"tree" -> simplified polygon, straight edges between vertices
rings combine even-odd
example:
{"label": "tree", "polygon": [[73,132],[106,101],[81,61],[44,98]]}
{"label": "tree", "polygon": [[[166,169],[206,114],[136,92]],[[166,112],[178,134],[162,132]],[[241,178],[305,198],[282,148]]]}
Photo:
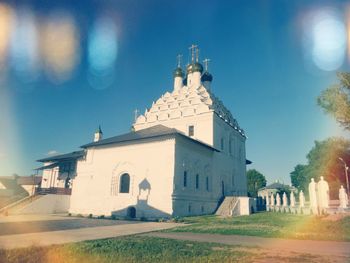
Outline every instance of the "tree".
{"label": "tree", "polygon": [[290,174],[291,180],[292,185],[300,190],[303,190],[305,193],[309,182],[309,179],[307,175],[307,165],[304,165],[298,164]]}
{"label": "tree", "polygon": [[308,161],[306,165],[297,165],[291,173],[291,180],[293,185],[307,194],[308,185],[312,177],[317,181],[323,176],[325,180],[329,183],[331,198],[336,198],[340,186],[342,183],[346,187],[346,182],[344,168],[343,164],[339,161],[339,157],[343,158],[346,163],[350,163],[350,154],[349,150],[350,146],[350,141],[343,138],[332,137],[334,138],[329,138],[323,141],[316,141],[314,146],[307,155],[307,159]]}
{"label": "tree", "polygon": [[319,97],[317,98],[317,102],[319,106],[323,109],[325,113],[329,114],[335,118],[337,122],[341,124],[345,129],[350,130],[350,73],[341,72],[337,74],[338,80],[339,78],[339,83],[330,87],[323,91]]}
{"label": "tree", "polygon": [[247,171],[247,176],[248,192],[248,196],[253,197],[257,197],[257,195],[258,189],[259,189],[266,186],[266,180],[265,176],[256,170],[254,169],[252,169]]}

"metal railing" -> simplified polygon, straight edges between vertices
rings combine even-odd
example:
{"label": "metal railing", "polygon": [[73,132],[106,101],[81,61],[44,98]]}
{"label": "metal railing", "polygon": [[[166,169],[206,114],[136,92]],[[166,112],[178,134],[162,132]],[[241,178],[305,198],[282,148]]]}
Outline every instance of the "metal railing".
{"label": "metal railing", "polygon": [[41,195],[50,194],[67,195],[71,195],[71,188],[62,188],[52,187],[50,188],[36,188],[35,194]]}

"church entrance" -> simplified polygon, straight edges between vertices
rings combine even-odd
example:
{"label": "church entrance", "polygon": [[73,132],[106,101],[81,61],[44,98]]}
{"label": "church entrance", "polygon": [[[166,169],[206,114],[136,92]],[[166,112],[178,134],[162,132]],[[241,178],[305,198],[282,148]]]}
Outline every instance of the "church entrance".
{"label": "church entrance", "polygon": [[136,211],[135,207],[128,207],[127,212],[127,217],[132,218],[136,218]]}

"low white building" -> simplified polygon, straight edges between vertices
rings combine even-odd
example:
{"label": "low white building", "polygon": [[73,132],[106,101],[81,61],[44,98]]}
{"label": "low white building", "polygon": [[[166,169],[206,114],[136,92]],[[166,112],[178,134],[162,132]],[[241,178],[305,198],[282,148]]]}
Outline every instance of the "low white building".
{"label": "low white building", "polygon": [[174,88],[164,94],[146,110],[144,115],[138,116],[129,133],[110,138],[103,139],[101,130],[95,133],[94,142],[82,146],[86,154],[77,161],[76,175],[73,180],[70,210],[72,214],[114,215],[150,218],[209,214],[213,214],[226,196],[247,197],[246,161],[245,144],[246,136],[230,112],[211,90],[212,76],[198,61],[197,51],[192,49],[192,62],[187,67],[185,77],[180,66],[174,71]]}
{"label": "low white building", "polygon": [[65,154],[63,154],[47,157],[36,161],[45,164],[41,167],[34,170],[42,171],[42,179],[40,187],[42,189],[60,189],[64,188],[68,189],[71,188],[71,183],[73,179],[74,179],[76,175],[76,171],[77,161],[85,156],[85,151],[81,150],[82,151],[77,151]]}

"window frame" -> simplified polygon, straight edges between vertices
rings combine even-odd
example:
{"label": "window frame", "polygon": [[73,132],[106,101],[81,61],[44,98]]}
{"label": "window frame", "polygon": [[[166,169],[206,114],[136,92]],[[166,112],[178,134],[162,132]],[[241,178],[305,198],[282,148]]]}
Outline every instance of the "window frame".
{"label": "window frame", "polygon": [[188,136],[190,137],[194,137],[195,131],[195,126],[193,125],[188,125]]}
{"label": "window frame", "polygon": [[187,171],[184,171],[183,176],[183,187],[186,188],[188,186],[188,182]]}
{"label": "window frame", "polygon": [[[131,182],[131,178],[129,173],[124,173],[120,176],[119,183],[119,193],[124,194],[130,194],[130,188]],[[123,187],[123,185],[125,182],[123,181],[123,177],[124,179],[126,175],[128,179],[128,186],[127,184],[128,188],[126,193],[126,191],[121,191],[126,189],[123,189],[127,187]]]}

